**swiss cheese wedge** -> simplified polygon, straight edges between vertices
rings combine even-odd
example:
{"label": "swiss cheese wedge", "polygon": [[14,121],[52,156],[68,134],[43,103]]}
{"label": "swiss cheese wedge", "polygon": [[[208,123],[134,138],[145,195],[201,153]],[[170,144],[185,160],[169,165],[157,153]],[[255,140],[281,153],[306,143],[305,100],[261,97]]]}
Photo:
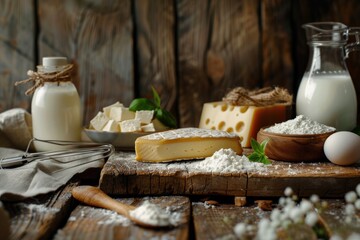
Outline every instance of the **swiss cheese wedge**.
{"label": "swiss cheese wedge", "polygon": [[261,127],[268,126],[288,120],[290,113],[290,105],[280,104],[262,107],[248,106],[236,106],[230,105],[224,102],[212,102],[210,103],[205,103],[202,110],[202,113],[199,125],[200,128],[221,130],[236,133],[240,138],[242,147],[251,147],[251,138],[256,139],[257,134]]}
{"label": "swiss cheese wedge", "polygon": [[172,130],[150,134],[136,139],[135,144],[136,160],[144,162],[166,162],[182,160],[197,159],[208,157],[213,155],[213,153],[222,148],[232,148],[238,155],[242,154],[242,149],[239,136],[234,133],[230,133],[223,131],[194,128],[179,128],[181,129]]}

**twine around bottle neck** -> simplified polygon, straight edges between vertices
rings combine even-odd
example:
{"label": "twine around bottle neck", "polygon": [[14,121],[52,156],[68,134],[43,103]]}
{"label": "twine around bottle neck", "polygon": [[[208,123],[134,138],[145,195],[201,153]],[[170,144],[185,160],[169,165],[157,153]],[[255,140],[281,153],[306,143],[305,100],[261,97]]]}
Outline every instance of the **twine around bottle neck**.
{"label": "twine around bottle neck", "polygon": [[26,95],[30,95],[34,93],[37,88],[41,87],[47,82],[57,83],[60,84],[60,82],[70,82],[71,80],[71,74],[74,67],[73,64],[63,65],[61,71],[49,72],[45,72],[37,71],[37,72],[30,70],[26,73],[29,77],[30,78],[24,80],[15,82],[15,86],[17,86],[21,84],[25,84],[29,82],[33,82],[34,83],[32,87],[28,89],[25,93]]}

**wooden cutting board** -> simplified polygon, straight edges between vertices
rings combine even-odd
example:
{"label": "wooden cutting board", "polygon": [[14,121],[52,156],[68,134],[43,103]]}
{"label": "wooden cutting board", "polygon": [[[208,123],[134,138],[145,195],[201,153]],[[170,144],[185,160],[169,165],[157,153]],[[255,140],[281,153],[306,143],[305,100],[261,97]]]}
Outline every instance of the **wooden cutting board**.
{"label": "wooden cutting board", "polygon": [[266,197],[274,197],[283,196],[284,189],[290,186],[299,197],[307,197],[313,194],[328,198],[343,198],[345,193],[354,189],[360,182],[360,165],[348,167],[337,166],[328,162],[310,163],[296,163],[273,161],[272,164],[267,166],[267,170],[262,172],[238,172],[234,173],[212,172],[204,170],[198,170],[189,168],[189,162],[185,161],[181,162],[165,163],[144,163],[136,161],[134,152],[117,152],[109,158],[102,171],[99,186],[104,192],[114,195],[212,195],[239,196]]}

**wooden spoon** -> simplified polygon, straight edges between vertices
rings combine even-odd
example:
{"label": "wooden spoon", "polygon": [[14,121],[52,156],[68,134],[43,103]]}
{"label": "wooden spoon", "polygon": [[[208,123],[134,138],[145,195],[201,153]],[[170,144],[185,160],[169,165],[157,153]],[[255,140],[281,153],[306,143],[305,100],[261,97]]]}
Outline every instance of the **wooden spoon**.
{"label": "wooden spoon", "polygon": [[107,195],[97,187],[89,186],[77,186],[72,191],[72,196],[79,201],[91,206],[103,208],[111,210],[116,212],[126,217],[132,221],[136,224],[143,227],[152,228],[167,227],[169,226],[158,225],[142,221],[142,220],[131,216],[129,212],[137,208],[134,206],[122,203],[114,199]]}

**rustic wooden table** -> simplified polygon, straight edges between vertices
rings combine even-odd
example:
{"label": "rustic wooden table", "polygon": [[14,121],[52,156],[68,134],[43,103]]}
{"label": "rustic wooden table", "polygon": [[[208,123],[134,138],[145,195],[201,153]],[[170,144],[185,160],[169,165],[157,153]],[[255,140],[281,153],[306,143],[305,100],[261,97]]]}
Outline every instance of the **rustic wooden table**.
{"label": "rustic wooden table", "polygon": [[[254,200],[264,199],[273,201],[273,206],[277,205],[278,197],[248,197],[246,206],[239,206],[234,203],[234,197],[226,196],[190,196],[186,195],[148,196],[114,196],[117,200],[138,206],[145,200],[149,200],[164,207],[169,206],[182,213],[186,222],[178,227],[166,229],[146,229],[135,225],[123,217],[108,210],[87,206],[76,201],[71,195],[71,190],[76,186],[86,184],[99,185],[100,171],[91,170],[73,178],[66,186],[53,193],[16,203],[5,202],[4,204],[11,217],[11,239],[113,239],[236,239],[233,228],[239,222],[256,223],[262,218],[270,216],[270,212],[260,209]],[[354,233],[360,234],[360,223],[345,224],[344,201],[339,199],[327,199],[328,209],[321,215],[332,232],[340,232],[344,238]],[[287,233],[295,239],[309,239],[303,231],[302,234],[294,233]]]}

